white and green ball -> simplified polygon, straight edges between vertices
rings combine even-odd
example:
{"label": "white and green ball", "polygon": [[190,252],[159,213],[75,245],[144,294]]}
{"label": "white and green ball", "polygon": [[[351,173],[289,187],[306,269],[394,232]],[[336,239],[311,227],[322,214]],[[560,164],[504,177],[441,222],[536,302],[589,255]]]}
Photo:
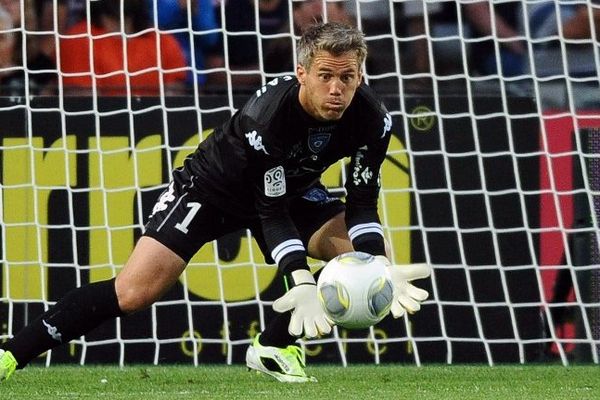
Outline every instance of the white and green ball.
{"label": "white and green ball", "polygon": [[336,325],[350,329],[363,329],[377,324],[389,313],[393,298],[393,286],[390,275],[384,262],[364,252],[350,252],[339,255],[325,265],[318,279],[317,286],[319,299],[323,308],[327,315]]}

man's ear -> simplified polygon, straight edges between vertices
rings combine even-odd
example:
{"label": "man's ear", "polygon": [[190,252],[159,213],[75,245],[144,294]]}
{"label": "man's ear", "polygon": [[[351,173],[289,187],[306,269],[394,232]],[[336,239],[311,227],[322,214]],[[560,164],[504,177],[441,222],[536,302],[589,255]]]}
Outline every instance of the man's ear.
{"label": "man's ear", "polygon": [[300,64],[299,63],[296,67],[296,76],[298,80],[301,85],[304,85],[305,83],[307,72],[305,68]]}

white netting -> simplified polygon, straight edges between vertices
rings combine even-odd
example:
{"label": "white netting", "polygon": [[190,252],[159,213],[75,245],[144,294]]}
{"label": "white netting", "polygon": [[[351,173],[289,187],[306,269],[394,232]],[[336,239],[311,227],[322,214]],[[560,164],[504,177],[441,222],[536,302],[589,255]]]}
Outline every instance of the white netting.
{"label": "white netting", "polygon": [[[309,360],[330,362],[487,363],[551,360],[599,362],[600,314],[598,219],[600,208],[600,139],[597,17],[600,11],[596,1],[353,1],[264,2],[258,12],[259,1],[233,0],[217,4],[207,0],[146,2],[148,23],[137,30],[122,17],[136,1],[14,1],[0,2],[0,128],[0,195],[1,339],[7,339],[74,286],[114,276],[125,261],[159,193],[166,187],[171,169],[179,165],[211,128],[231,115],[253,91],[273,77],[294,71],[294,36],[300,32],[280,22],[293,17],[298,21],[327,4],[325,19],[347,20],[363,28],[370,48],[364,79],[382,95],[394,119],[394,134],[382,175],[381,215],[396,263],[429,262],[436,266],[432,278],[421,283],[432,294],[419,313],[405,320],[387,319],[370,331],[336,330],[333,336],[305,343]],[[251,337],[272,317],[271,302],[281,291],[273,266],[265,265],[261,253],[246,232],[237,232],[201,249],[173,290],[146,312],[106,324],[81,339],[46,354],[44,362],[240,362]],[[109,29],[95,30],[92,18],[77,19],[101,3],[111,3],[115,23]],[[325,174],[324,183],[339,194],[346,173],[341,162]],[[169,6],[188,8],[177,18],[165,20]]]}

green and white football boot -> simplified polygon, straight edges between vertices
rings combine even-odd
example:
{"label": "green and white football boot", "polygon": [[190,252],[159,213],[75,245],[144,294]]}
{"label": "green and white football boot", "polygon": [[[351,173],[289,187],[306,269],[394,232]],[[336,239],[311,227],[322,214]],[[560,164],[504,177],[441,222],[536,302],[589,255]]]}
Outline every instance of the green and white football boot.
{"label": "green and white football boot", "polygon": [[295,345],[291,345],[285,348],[281,348],[269,346],[264,346],[259,343],[260,334],[255,337],[253,342],[249,347],[246,354],[246,364],[249,369],[269,375],[281,382],[296,383],[313,382],[317,382],[316,378],[305,374],[305,354],[301,347]]}
{"label": "green and white football boot", "polygon": [[10,378],[10,377],[14,372],[18,364],[11,352],[0,349],[0,382],[4,381]]}

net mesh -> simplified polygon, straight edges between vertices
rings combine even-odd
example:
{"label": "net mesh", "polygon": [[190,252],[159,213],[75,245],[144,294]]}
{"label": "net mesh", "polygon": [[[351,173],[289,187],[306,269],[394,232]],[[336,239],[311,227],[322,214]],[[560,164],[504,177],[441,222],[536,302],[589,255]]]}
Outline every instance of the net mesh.
{"label": "net mesh", "polygon": [[[0,2],[0,44],[11,42],[11,57],[0,57],[0,195],[1,339],[7,339],[72,288],[114,276],[125,262],[159,194],[167,187],[170,169],[177,167],[213,127],[233,114],[253,92],[273,78],[294,72],[294,41],[302,27],[284,22],[302,17],[303,7],[316,7],[326,20],[346,20],[364,30],[371,53],[365,65],[365,80],[382,96],[394,120],[394,133],[382,173],[381,216],[395,263],[426,262],[435,265],[432,279],[417,283],[431,292],[420,313],[398,320],[388,318],[369,330],[335,329],[333,336],[303,342],[310,361],[347,364],[355,362],[458,363],[471,362],[598,361],[600,300],[598,287],[599,241],[598,56],[595,16],[600,10],[595,1],[306,1],[282,1],[275,11],[261,11],[259,1],[186,1],[177,26],[165,23],[166,1],[147,2],[147,24],[136,30],[128,25],[129,2],[108,2],[117,22],[110,30],[96,31],[90,13],[104,1]],[[83,337],[43,355],[37,362],[119,363],[242,362],[249,341],[274,315],[270,305],[284,290],[247,231],[237,231],[202,248],[171,291],[147,311],[107,323]],[[325,172],[323,183],[342,197],[346,172],[342,161]],[[573,34],[573,26],[587,26],[587,33]],[[269,27],[278,17],[284,24]],[[311,259],[313,269],[323,264]]]}

